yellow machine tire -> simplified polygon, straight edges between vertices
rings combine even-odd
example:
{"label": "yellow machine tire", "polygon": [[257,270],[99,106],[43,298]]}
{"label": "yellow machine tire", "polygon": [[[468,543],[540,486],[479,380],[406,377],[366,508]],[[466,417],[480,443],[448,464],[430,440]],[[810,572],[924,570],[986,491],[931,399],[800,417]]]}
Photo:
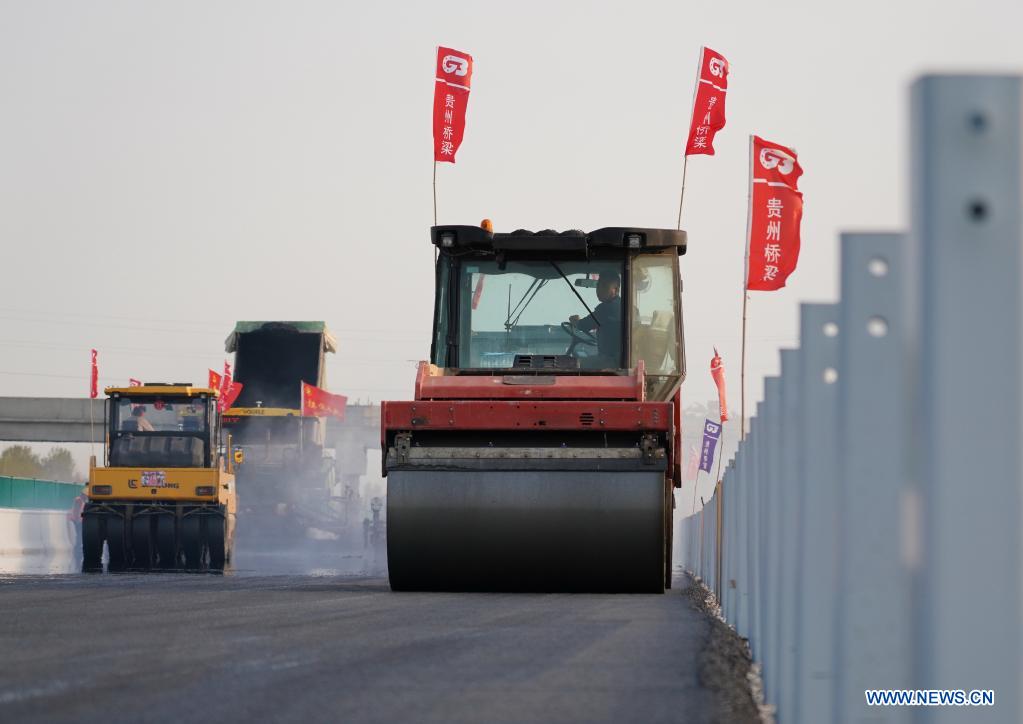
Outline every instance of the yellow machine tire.
{"label": "yellow machine tire", "polygon": [[185,569],[195,571],[204,569],[204,548],[201,533],[201,517],[195,514],[182,516],[180,527],[180,543],[185,559]]}
{"label": "yellow machine tire", "polygon": [[120,572],[126,570],[127,564],[127,553],[125,523],[124,518],[118,515],[107,515],[106,520],[106,539],[108,551],[108,572]]}
{"label": "yellow machine tire", "polygon": [[206,520],[206,538],[209,554],[209,570],[223,571],[227,558],[226,520],[218,516],[208,516]]}
{"label": "yellow machine tire", "polygon": [[175,516],[171,514],[156,515],[156,530],[155,541],[158,560],[157,564],[160,569],[174,569],[180,566],[178,543]]}
{"label": "yellow machine tire", "polygon": [[84,514],[82,521],[82,573],[97,572],[102,572],[103,527],[101,517],[95,514]]}
{"label": "yellow machine tire", "polygon": [[133,559],[133,567],[137,569],[148,570],[152,568],[155,560],[155,546],[153,545],[152,516],[148,515],[141,515],[132,517],[131,526],[131,532]]}

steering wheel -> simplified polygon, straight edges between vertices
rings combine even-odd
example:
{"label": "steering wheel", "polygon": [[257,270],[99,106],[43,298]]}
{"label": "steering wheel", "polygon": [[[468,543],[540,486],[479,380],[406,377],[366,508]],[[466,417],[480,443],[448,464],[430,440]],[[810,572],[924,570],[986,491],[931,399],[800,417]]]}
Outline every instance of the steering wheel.
{"label": "steering wheel", "polygon": [[569,322],[562,322],[561,325],[562,330],[571,337],[572,341],[567,350],[565,355],[574,356],[575,347],[579,344],[589,345],[597,347],[597,337],[590,332],[578,329]]}

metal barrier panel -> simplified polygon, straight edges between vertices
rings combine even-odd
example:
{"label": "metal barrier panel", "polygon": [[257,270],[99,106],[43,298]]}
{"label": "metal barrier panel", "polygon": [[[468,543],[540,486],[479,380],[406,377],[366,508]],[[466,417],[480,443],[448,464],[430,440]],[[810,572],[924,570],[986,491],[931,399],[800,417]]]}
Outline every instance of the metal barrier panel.
{"label": "metal barrier panel", "polygon": [[0,480],[0,508],[69,510],[73,501],[83,490],[83,484],[21,478],[2,476]]}
{"label": "metal barrier panel", "polygon": [[835,705],[834,614],[836,606],[836,565],[837,473],[835,466],[838,450],[837,426],[838,392],[835,384],[839,363],[839,307],[832,304],[802,304],[800,330],[803,386],[800,392],[800,485],[803,508],[796,597],[797,642],[795,708],[792,721],[812,724],[832,720]]}
{"label": "metal barrier panel", "polygon": [[[919,380],[917,420],[920,434],[914,477],[924,500],[922,559],[918,606],[923,618],[915,658],[919,686],[994,689],[999,721],[1023,721],[1020,678],[1023,655],[1023,623],[1021,619],[1021,486],[1023,423],[1021,273],[1023,267],[1021,199],[1023,100],[1020,77],[930,76],[912,86],[912,230],[907,266],[918,269],[913,325]],[[955,708],[927,708],[922,718],[939,722],[962,720]],[[978,719],[994,710],[970,710]]]}
{"label": "metal barrier panel", "polygon": [[[900,290],[903,240],[900,234],[843,234],[841,250],[841,332],[838,384],[841,481],[838,494],[839,526],[839,559],[836,655],[838,678],[837,703],[840,721],[858,721],[868,711],[864,697],[865,689],[911,688],[909,656],[910,636],[909,583],[900,555],[900,515],[904,475],[903,456],[905,445],[902,423],[906,384],[901,364],[900,345],[903,330]],[[904,706],[885,711],[887,722],[908,721],[911,711]]]}

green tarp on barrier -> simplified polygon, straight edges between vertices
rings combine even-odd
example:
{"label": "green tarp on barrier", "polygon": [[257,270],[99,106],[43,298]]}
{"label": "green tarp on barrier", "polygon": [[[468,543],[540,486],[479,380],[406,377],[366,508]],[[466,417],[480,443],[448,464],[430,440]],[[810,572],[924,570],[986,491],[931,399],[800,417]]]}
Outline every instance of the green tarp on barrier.
{"label": "green tarp on barrier", "polygon": [[29,509],[45,509],[66,510],[70,508],[75,497],[84,490],[83,484],[8,477],[0,476],[0,508]]}

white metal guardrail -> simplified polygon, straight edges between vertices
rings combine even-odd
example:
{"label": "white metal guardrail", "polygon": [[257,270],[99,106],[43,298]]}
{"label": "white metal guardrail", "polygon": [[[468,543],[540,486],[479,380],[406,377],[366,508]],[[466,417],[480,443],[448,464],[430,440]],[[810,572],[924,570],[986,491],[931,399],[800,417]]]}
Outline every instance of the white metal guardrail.
{"label": "white metal guardrail", "polygon": [[[762,664],[765,697],[781,722],[1023,721],[1023,615],[1021,525],[1023,518],[1023,303],[1023,83],[1016,76],[927,76],[912,87],[911,228],[907,234],[857,233],[841,237],[841,296],[838,304],[802,304],[800,348],[782,351],[780,376],[765,380],[765,396],[719,486],[702,511],[681,521],[682,561],[716,593],[726,619],[749,641],[754,659]],[[994,690],[994,707],[867,707],[866,689]]]}

